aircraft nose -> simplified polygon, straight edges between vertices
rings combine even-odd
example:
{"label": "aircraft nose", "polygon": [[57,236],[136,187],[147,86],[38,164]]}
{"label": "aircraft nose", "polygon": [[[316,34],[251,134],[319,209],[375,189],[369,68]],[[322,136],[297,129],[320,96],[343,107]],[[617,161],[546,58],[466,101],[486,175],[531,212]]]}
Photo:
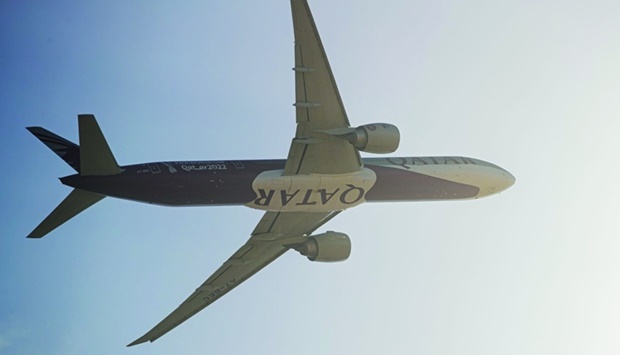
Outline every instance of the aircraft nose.
{"label": "aircraft nose", "polygon": [[516,178],[509,172],[505,170],[504,170],[502,175],[504,179],[502,183],[498,184],[499,186],[498,192],[508,189],[510,187],[515,184],[516,180]]}
{"label": "aircraft nose", "polygon": [[489,192],[492,194],[499,193],[507,189],[512,186],[516,182],[516,178],[509,172],[505,170],[500,168],[502,170],[497,174],[495,176]]}
{"label": "aircraft nose", "polygon": [[514,176],[509,172],[499,167],[495,166],[495,167],[486,171],[480,178],[481,185],[480,185],[480,192],[478,197],[483,197],[488,196],[502,192],[510,187],[514,184],[516,180]]}

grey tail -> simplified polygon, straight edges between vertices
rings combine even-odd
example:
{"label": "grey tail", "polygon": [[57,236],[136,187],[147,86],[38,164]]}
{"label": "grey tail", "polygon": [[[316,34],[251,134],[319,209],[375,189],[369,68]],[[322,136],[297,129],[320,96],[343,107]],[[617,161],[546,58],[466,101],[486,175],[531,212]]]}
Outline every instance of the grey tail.
{"label": "grey tail", "polygon": [[[40,127],[29,127],[26,128],[59,156],[82,176],[104,176],[120,174],[123,170],[118,165],[93,115],[86,114],[78,116],[80,146],[73,143]],[[75,188],[28,236],[28,238],[41,238],[59,226],[105,197],[106,196]]]}

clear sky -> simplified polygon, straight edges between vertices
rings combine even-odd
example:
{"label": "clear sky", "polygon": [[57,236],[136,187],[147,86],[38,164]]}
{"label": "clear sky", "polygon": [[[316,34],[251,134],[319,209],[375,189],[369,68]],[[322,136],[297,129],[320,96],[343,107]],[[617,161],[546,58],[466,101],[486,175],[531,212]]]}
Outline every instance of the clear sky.
{"label": "clear sky", "polygon": [[320,230],[346,231],[353,243],[352,258],[341,264],[317,264],[290,252],[216,303],[154,343],[124,348],[174,309],[247,239],[262,213],[242,207],[214,208],[166,208],[107,198],[39,241],[24,238],[70,191],[56,179],[74,172],[23,128],[36,124],[77,142],[77,113],[95,114],[120,165],[150,161],[285,158],[294,129],[293,33],[289,2],[284,0],[165,2],[129,1],[0,1],[0,139],[2,175],[0,253],[0,354],[345,354],[620,354],[620,228],[618,223],[620,128],[620,4],[616,1],[424,1],[310,0],[311,6],[352,124],[387,121],[399,126],[403,138],[396,155],[464,155],[491,161],[509,170],[517,179],[516,185],[500,195],[468,202],[367,204],[343,213]]}

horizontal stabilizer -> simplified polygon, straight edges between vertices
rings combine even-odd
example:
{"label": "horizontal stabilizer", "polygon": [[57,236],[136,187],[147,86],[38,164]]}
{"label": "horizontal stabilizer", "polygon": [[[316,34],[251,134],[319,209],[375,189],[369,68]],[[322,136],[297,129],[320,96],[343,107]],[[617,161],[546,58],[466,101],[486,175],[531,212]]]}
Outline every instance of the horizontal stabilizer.
{"label": "horizontal stabilizer", "polygon": [[78,115],[79,132],[81,176],[95,176],[116,175],[123,171],[118,165],[106,141],[94,116],[89,114]]}
{"label": "horizontal stabilizer", "polygon": [[27,127],[27,129],[68,164],[79,173],[80,171],[80,150],[79,146],[41,127]]}
{"label": "horizontal stabilizer", "polygon": [[41,238],[65,222],[102,199],[106,196],[78,189],[74,189],[28,236],[28,238]]}

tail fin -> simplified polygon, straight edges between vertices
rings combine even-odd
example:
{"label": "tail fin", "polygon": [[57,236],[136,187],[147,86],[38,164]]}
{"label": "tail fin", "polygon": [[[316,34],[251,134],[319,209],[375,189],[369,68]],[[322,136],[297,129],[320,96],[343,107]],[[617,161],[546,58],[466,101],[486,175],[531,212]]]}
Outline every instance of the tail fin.
{"label": "tail fin", "polygon": [[28,235],[28,238],[41,238],[65,222],[102,199],[106,196],[78,189],[74,189],[34,230]]}
{"label": "tail fin", "polygon": [[[116,175],[123,171],[118,165],[93,115],[78,115],[79,135],[79,146],[40,127],[28,127],[27,129],[58,155],[82,176],[97,176]],[[28,236],[28,238],[40,238],[105,197],[106,196],[75,188]]]}
{"label": "tail fin", "polygon": [[78,119],[80,142],[80,176],[93,176],[116,175],[123,171],[118,165],[98,125],[94,115],[79,115]]}
{"label": "tail fin", "polygon": [[41,127],[28,127],[26,128],[82,176],[96,176],[115,175],[121,173],[122,169],[118,165],[108,145],[94,116],[89,114],[78,115],[79,135],[80,146],[61,137]]}
{"label": "tail fin", "polygon": [[48,147],[52,150],[62,159],[73,168],[76,172],[80,173],[80,150],[79,146],[41,127],[27,127],[27,129]]}

